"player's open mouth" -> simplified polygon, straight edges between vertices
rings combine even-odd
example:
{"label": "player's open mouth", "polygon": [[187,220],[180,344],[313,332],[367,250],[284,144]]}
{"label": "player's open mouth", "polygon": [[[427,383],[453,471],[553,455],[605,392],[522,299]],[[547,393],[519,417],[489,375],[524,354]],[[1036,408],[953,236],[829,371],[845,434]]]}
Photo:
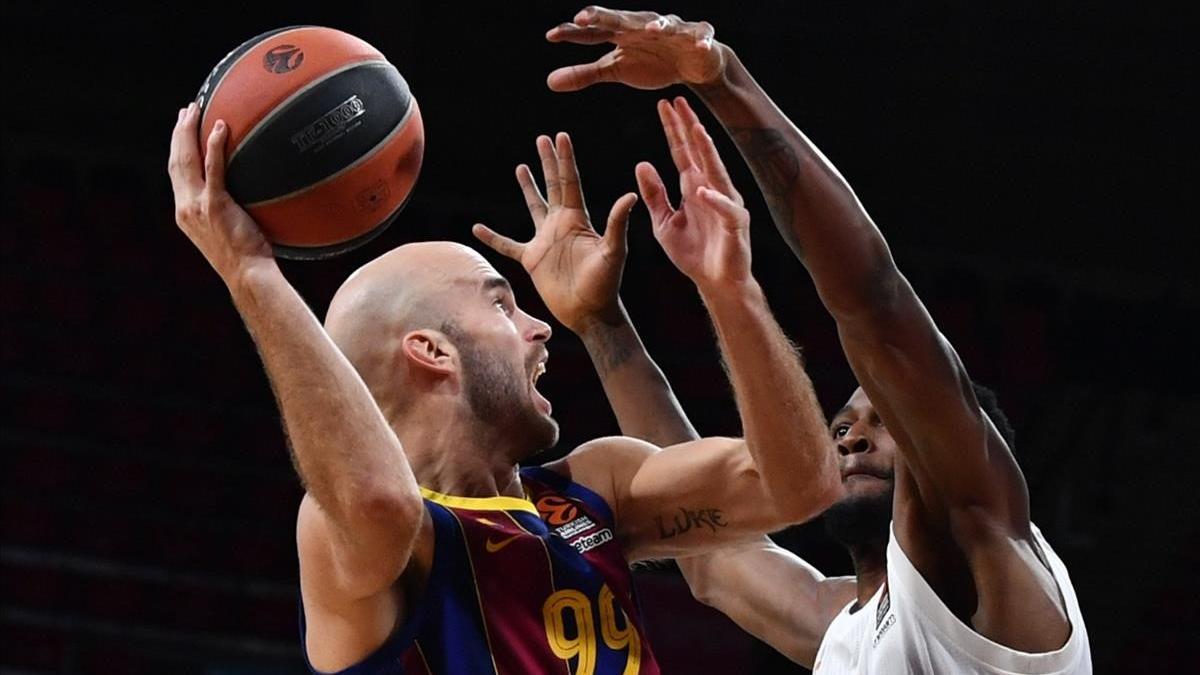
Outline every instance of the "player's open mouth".
{"label": "player's open mouth", "polygon": [[532,398],[535,406],[545,415],[550,415],[552,411],[552,407],[549,401],[537,390],[536,386],[538,379],[547,372],[546,361],[542,360],[536,364],[530,378],[531,384],[530,386]]}

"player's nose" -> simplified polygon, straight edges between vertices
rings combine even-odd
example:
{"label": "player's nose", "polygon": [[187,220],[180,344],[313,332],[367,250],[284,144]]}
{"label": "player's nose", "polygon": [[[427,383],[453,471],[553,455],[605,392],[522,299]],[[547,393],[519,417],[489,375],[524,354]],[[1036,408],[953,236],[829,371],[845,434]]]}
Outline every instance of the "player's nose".
{"label": "player's nose", "polygon": [[545,342],[549,340],[552,334],[552,329],[549,324],[534,317],[527,314],[525,316],[528,325],[525,331],[525,338],[530,341],[539,342]]}
{"label": "player's nose", "polygon": [[837,441],[839,455],[846,456],[853,454],[868,452],[872,447],[868,438],[864,435],[852,429],[848,434]]}

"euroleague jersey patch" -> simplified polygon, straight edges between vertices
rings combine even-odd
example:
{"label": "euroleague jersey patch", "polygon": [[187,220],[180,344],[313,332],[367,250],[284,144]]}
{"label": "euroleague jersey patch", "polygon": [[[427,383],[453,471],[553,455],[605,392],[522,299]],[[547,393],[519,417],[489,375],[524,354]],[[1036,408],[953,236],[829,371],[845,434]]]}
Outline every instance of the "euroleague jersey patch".
{"label": "euroleague jersey patch", "polygon": [[608,527],[601,528],[590,518],[581,512],[571,500],[555,495],[548,495],[540,498],[535,505],[542,518],[556,534],[582,554],[614,539],[613,531]]}

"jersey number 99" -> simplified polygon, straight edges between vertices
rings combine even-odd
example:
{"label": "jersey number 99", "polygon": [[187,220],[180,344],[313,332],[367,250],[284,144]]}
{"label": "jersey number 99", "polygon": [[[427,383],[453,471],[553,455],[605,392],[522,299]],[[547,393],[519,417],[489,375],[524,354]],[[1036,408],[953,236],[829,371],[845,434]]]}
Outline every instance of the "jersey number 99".
{"label": "jersey number 99", "polygon": [[[543,613],[548,642],[554,654],[565,661],[575,658],[577,662],[573,675],[593,675],[596,666],[598,645],[595,619],[592,604],[588,597],[578,590],[564,589],[552,594],[543,605]],[[641,645],[639,635],[623,609],[617,605],[614,595],[607,585],[602,585],[597,602],[600,637],[606,646],[615,651],[628,650],[626,662],[622,675],[636,675],[640,668]],[[568,636],[566,618],[569,613],[572,617],[576,628],[573,636]],[[617,626],[617,612],[621,615],[623,626]]]}

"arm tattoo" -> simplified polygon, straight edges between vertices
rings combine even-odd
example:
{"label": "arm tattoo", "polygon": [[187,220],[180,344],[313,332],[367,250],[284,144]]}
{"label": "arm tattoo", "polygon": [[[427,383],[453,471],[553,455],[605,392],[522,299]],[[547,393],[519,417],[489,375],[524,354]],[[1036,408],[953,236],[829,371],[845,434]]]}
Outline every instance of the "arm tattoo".
{"label": "arm tattoo", "polygon": [[671,517],[671,521],[667,522],[663,515],[655,516],[661,540],[670,539],[685,533],[693,529],[707,528],[710,532],[715,533],[717,529],[727,527],[728,523],[724,521],[723,512],[719,509],[710,508],[690,509],[679,507],[678,512]]}
{"label": "arm tattoo", "polygon": [[615,329],[603,329],[594,332],[592,337],[587,342],[586,347],[592,359],[598,375],[602,378],[625,363],[634,353],[634,341],[630,339],[619,330]]}
{"label": "arm tattoo", "polygon": [[801,255],[801,248],[793,232],[795,228],[795,209],[793,203],[793,194],[800,176],[800,160],[795,150],[781,131],[769,128],[736,127],[728,130],[756,179],[777,227],[796,253]]}

